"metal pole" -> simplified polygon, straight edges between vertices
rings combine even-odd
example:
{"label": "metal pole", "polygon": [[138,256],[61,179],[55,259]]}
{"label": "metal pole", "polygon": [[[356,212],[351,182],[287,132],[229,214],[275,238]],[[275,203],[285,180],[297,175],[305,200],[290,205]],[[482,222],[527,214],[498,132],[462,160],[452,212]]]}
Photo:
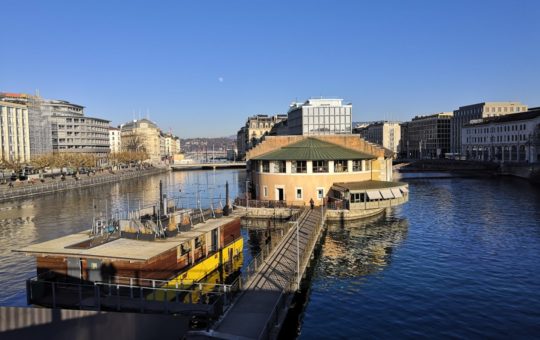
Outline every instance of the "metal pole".
{"label": "metal pole", "polygon": [[296,234],[297,258],[297,290],[301,289],[300,288],[300,266],[299,259],[300,261],[299,248],[299,223],[300,222],[296,221]]}
{"label": "metal pole", "polygon": [[246,210],[248,210],[249,204],[248,188],[248,186],[249,180],[246,180],[246,193],[245,191],[246,197]]}

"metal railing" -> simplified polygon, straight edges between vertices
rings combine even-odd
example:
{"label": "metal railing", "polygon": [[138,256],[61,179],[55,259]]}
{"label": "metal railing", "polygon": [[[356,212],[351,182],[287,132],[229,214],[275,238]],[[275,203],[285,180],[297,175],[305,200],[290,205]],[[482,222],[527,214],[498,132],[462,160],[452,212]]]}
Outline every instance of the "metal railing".
{"label": "metal railing", "polygon": [[[280,292],[280,295],[277,301],[273,307],[271,313],[267,319],[258,339],[271,339],[276,337],[272,334],[275,326],[279,325],[281,318],[287,311],[287,303],[290,292],[300,289],[300,279],[303,275],[312,255],[315,246],[319,239],[321,230],[324,224],[326,209],[323,205],[320,209],[321,214],[319,222],[312,231],[306,242],[301,255],[297,259],[298,263],[297,264],[300,272],[297,272],[297,277],[289,280],[288,285],[284,285],[285,288]],[[307,213],[299,215],[298,220],[291,223],[298,228],[304,221],[307,217]],[[296,238],[300,235],[297,233],[295,237]],[[307,212],[308,210],[302,212]]]}
{"label": "metal railing", "polygon": [[54,182],[46,183],[26,184],[22,186],[10,188],[5,188],[0,191],[0,202],[2,201],[20,198],[24,198],[37,195],[77,188],[81,188],[123,180],[161,173],[167,170],[160,168],[150,168],[152,169],[138,170],[129,170],[131,171],[121,173],[88,177],[82,177],[78,180],[71,180],[62,181],[59,179]]}
{"label": "metal railing", "polygon": [[269,339],[273,338],[272,333],[274,327],[279,325],[280,319],[283,316],[282,313],[287,313],[287,294],[281,292],[277,302],[273,305],[272,312],[269,316],[265,322],[264,328],[263,328],[258,337],[258,339]]}
{"label": "metal railing", "polygon": [[[49,273],[49,278],[45,279],[44,274],[27,280],[27,303],[56,308],[73,308],[97,310],[110,310],[132,312],[157,313],[177,313],[191,311],[203,311],[215,317],[221,315],[239,291],[238,284],[227,285],[223,284],[198,283],[185,287],[164,286],[169,282],[162,280],[140,279],[121,277],[116,277],[117,282],[96,282],[82,281],[54,276]],[[124,284],[120,281],[134,282],[136,280],[145,280],[147,285]]]}
{"label": "metal railing", "polygon": [[293,201],[291,202],[275,200],[255,200],[237,197],[234,202],[234,205],[239,207],[258,208],[298,208],[305,207],[306,203],[303,201]]}
{"label": "metal railing", "polygon": [[[239,289],[245,289],[249,285],[251,280],[255,276],[259,269],[265,262],[265,261],[276,247],[280,245],[282,240],[284,236],[278,239],[274,238],[271,240],[273,241],[262,246],[260,252],[252,257],[251,261],[246,265],[242,266],[242,273],[234,282],[238,281],[238,285]],[[284,225],[283,230],[283,235],[287,235],[289,231],[298,220],[302,217],[306,210],[298,210],[293,213],[290,218],[288,222]]]}

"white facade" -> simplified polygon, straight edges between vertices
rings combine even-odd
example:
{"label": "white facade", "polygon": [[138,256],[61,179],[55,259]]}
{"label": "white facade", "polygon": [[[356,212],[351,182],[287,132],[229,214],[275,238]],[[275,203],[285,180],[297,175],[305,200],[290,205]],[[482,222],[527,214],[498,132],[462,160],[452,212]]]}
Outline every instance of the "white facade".
{"label": "white facade", "polygon": [[467,159],[488,161],[511,162],[538,162],[540,155],[540,109],[536,109],[525,112],[488,119],[474,121],[462,128],[462,149],[464,154]]}
{"label": "white facade", "polygon": [[119,128],[109,127],[109,139],[110,149],[111,153],[117,153],[121,152],[121,136],[120,132],[121,130]]}
{"label": "white facade", "polygon": [[451,152],[458,155],[462,154],[461,145],[462,138],[461,133],[461,129],[472,120],[494,117],[504,115],[526,111],[529,107],[519,102],[485,102],[481,103],[475,104],[460,107],[459,109],[454,111],[454,117],[451,123],[451,135],[450,140],[451,144],[450,146]]}
{"label": "white facade", "polygon": [[396,122],[386,122],[379,122],[371,124],[365,127],[358,130],[361,136],[368,141],[377,144],[381,145],[386,148],[392,151],[396,154],[399,152],[399,148],[401,139],[401,128],[400,123]]}
{"label": "white facade", "polygon": [[343,99],[309,99],[303,103],[293,103],[288,112],[288,134],[295,135],[317,135],[340,134],[352,134],[352,104],[343,104]]}
{"label": "white facade", "polygon": [[29,132],[28,111],[26,106],[17,104],[0,101],[0,160],[4,159],[9,161],[28,162],[30,159],[30,147]]}

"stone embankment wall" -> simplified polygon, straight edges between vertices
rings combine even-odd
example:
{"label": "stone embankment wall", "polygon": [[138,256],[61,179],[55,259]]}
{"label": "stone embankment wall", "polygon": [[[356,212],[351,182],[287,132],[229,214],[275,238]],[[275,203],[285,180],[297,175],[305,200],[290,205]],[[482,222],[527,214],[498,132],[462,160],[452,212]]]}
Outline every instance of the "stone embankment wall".
{"label": "stone embankment wall", "polygon": [[133,169],[133,170],[120,173],[91,176],[81,176],[79,180],[70,179],[65,181],[59,179],[52,181],[48,181],[44,183],[26,184],[25,182],[24,186],[18,186],[11,188],[4,184],[2,189],[0,189],[0,202],[13,200],[31,197],[44,194],[67,190],[94,186],[102,184],[111,183],[123,180],[130,179],[167,172],[168,168],[150,168],[139,170]]}

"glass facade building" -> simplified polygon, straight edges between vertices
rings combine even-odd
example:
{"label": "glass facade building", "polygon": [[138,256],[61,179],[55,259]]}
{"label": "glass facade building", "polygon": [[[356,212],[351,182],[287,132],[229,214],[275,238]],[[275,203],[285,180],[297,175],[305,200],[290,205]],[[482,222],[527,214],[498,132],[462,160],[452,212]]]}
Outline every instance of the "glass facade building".
{"label": "glass facade building", "polygon": [[338,134],[352,134],[352,104],[342,104],[343,99],[310,99],[303,103],[293,103],[290,108],[288,114],[288,124],[289,134],[294,135],[315,135]]}

